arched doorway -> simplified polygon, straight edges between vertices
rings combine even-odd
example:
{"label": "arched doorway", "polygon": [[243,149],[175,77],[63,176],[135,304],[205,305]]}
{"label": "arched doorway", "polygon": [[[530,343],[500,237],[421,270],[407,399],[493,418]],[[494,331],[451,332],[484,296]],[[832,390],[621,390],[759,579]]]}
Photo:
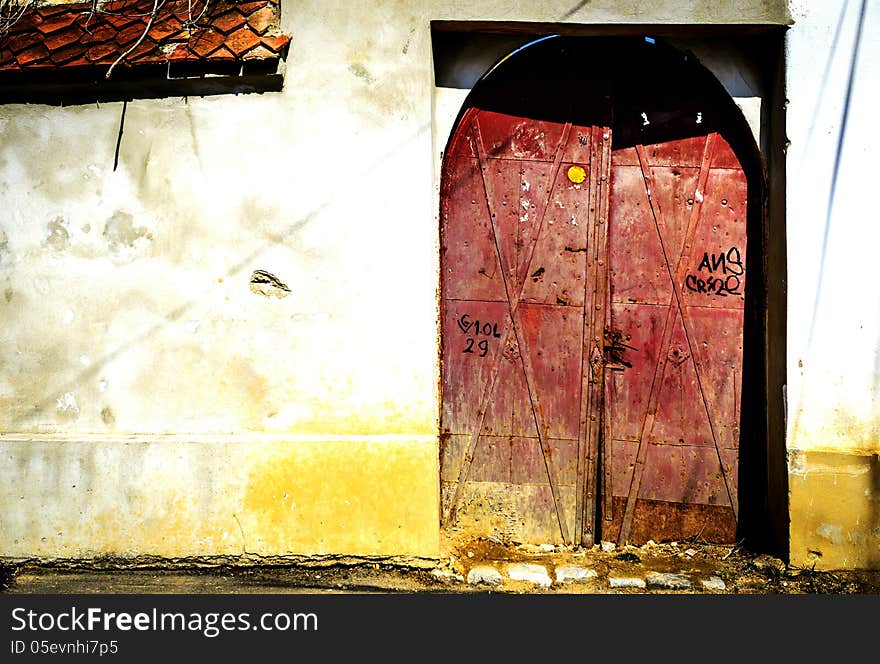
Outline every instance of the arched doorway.
{"label": "arched doorway", "polygon": [[491,535],[517,541],[591,544],[599,538],[634,543],[696,537],[711,541],[734,541],[742,519],[742,460],[764,443],[749,425],[758,394],[743,395],[744,375],[764,360],[750,339],[761,337],[763,176],[756,147],[741,113],[711,75],[684,54],[647,39],[586,39],[553,37],[533,43],[504,58],[483,77],[467,98],[445,152],[441,180],[441,482],[444,525],[475,535]]}

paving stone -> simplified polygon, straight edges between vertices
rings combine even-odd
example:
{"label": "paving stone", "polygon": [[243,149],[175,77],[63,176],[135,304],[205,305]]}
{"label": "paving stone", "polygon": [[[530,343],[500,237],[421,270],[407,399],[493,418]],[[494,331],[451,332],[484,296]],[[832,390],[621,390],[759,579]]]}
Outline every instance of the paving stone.
{"label": "paving stone", "polygon": [[609,584],[611,588],[646,588],[646,582],[644,579],[635,577],[609,577]]}
{"label": "paving stone", "polygon": [[615,550],[616,544],[612,542],[607,541],[603,541],[600,543],[600,547],[603,552],[611,552]]}
{"label": "paving stone", "polygon": [[701,580],[701,584],[705,590],[719,591],[726,591],[726,584],[722,578],[716,576],[712,576],[707,580]]}
{"label": "paving stone", "polygon": [[481,585],[500,586],[503,582],[502,576],[498,570],[493,567],[484,565],[480,565],[470,569],[467,576],[467,582],[471,585]]}
{"label": "paving stone", "polygon": [[597,572],[593,569],[571,565],[564,565],[555,568],[556,583],[583,583],[598,577]]}
{"label": "paving stone", "polygon": [[762,571],[774,570],[778,573],[786,572],[786,564],[781,560],[765,554],[755,557],[751,562],[751,565],[755,568]]}
{"label": "paving stone", "polygon": [[692,587],[692,583],[688,577],[682,574],[658,572],[649,572],[646,576],[646,581],[649,588],[655,588],[675,590],[688,589]]}
{"label": "paving stone", "polygon": [[525,581],[544,587],[549,587],[552,583],[546,568],[541,565],[525,563],[516,563],[508,566],[507,571],[508,575],[512,580]]}
{"label": "paving stone", "polygon": [[430,574],[435,578],[443,583],[448,583],[463,582],[465,577],[450,570],[442,569],[433,569]]}

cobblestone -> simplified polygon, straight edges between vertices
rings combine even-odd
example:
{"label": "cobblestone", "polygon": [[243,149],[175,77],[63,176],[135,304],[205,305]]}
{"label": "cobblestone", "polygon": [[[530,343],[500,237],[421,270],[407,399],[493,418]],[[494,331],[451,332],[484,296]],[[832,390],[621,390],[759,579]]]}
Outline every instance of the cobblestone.
{"label": "cobblestone", "polygon": [[495,587],[500,586],[503,582],[503,578],[500,572],[492,566],[484,565],[479,565],[470,569],[467,576],[467,583],[471,585],[487,585]]}
{"label": "cobblestone", "polygon": [[547,571],[546,567],[537,564],[521,563],[508,565],[507,571],[508,575],[511,580],[529,582],[544,587],[549,587],[552,583]]}

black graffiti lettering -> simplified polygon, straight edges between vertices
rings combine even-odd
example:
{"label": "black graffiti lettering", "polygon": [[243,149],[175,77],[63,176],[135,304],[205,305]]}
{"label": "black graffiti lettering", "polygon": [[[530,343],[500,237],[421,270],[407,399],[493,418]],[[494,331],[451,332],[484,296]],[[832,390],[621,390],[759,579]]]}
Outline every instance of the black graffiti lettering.
{"label": "black graffiti lettering", "polygon": [[708,276],[705,280],[700,278],[695,274],[687,274],[685,280],[685,287],[692,292],[703,293],[723,297],[730,295],[741,295],[741,281],[740,276],[745,273],[740,250],[736,247],[732,247],[726,251],[718,254],[705,252],[697,268],[697,272],[709,272],[713,276]]}
{"label": "black graffiti lettering", "polygon": [[484,339],[479,341],[478,346],[480,353],[480,357],[485,357],[488,352],[488,341]]}
{"label": "black graffiti lettering", "polygon": [[726,274],[742,275],[744,271],[740,250],[736,247],[732,247],[728,250],[719,254],[704,252],[696,271],[704,271],[712,273],[719,272]]}
{"label": "black graffiti lettering", "polygon": [[471,333],[475,336],[483,335],[489,337],[500,338],[501,335],[498,329],[498,324],[490,322],[482,322],[479,320],[470,320],[469,315],[465,314],[459,318],[456,322],[462,333],[466,335]]}
{"label": "black graffiti lettering", "polygon": [[739,295],[741,294],[739,290],[741,285],[741,282],[738,276],[734,274],[728,276],[725,282],[725,288],[727,292],[733,295]]}
{"label": "black graffiti lettering", "polygon": [[734,275],[742,275],[744,272],[740,251],[737,247],[731,247],[726,254],[726,262],[729,267],[725,270]]}
{"label": "black graffiti lettering", "polygon": [[466,339],[467,345],[463,351],[465,353],[472,353],[474,352],[473,348],[475,339],[471,338]]}
{"label": "black graffiti lettering", "polygon": [[698,271],[706,270],[710,272],[713,271],[710,261],[708,253],[704,253],[704,255],[698,266]]}

